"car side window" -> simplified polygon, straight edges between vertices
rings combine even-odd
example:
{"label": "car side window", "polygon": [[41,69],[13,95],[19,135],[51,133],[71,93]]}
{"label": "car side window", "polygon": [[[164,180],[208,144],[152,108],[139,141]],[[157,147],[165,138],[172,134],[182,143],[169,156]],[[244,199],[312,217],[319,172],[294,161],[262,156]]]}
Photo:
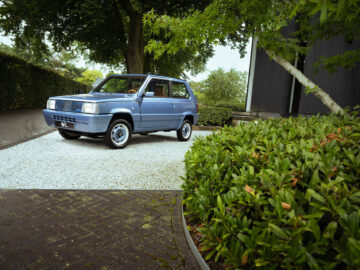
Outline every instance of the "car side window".
{"label": "car side window", "polygon": [[152,79],[149,83],[146,88],[145,93],[152,92],[154,97],[169,97],[169,81],[166,80]]}
{"label": "car side window", "polygon": [[185,84],[180,82],[172,82],[172,97],[177,98],[183,98],[187,99],[191,96],[190,95]]}

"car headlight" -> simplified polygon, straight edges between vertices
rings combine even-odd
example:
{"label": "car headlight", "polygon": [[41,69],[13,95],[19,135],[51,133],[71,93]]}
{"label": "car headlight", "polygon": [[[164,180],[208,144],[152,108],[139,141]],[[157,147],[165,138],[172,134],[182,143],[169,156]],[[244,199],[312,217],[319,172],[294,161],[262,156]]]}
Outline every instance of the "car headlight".
{"label": "car headlight", "polygon": [[97,103],[92,103],[84,102],[82,105],[82,112],[85,113],[94,114],[98,114],[99,112],[99,107]]}
{"label": "car headlight", "polygon": [[48,99],[47,104],[47,109],[54,110],[55,110],[55,108],[56,100]]}

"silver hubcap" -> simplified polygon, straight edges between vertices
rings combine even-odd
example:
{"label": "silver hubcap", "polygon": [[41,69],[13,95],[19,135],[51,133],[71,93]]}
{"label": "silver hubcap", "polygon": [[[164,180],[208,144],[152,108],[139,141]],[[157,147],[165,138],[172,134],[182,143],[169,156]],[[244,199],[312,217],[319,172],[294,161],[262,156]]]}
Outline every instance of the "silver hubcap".
{"label": "silver hubcap", "polygon": [[128,127],[124,124],[119,124],[115,126],[114,126],[111,133],[111,138],[114,144],[115,144],[118,146],[120,146],[127,142],[129,136],[129,132]]}
{"label": "silver hubcap", "polygon": [[183,138],[187,139],[187,137],[188,139],[191,133],[191,125],[189,123],[185,123],[182,128],[182,134]]}

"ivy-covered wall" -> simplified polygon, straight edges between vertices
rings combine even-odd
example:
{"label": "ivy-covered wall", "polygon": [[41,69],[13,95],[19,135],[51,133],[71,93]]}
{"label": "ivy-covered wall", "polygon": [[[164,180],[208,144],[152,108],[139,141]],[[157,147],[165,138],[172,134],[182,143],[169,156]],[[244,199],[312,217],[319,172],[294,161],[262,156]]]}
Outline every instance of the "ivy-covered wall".
{"label": "ivy-covered wall", "polygon": [[46,107],[47,100],[50,96],[54,96],[70,94],[84,93],[90,90],[88,86],[65,77],[57,73],[29,63],[22,59],[2,53],[0,51],[0,111],[19,109],[40,108]]}

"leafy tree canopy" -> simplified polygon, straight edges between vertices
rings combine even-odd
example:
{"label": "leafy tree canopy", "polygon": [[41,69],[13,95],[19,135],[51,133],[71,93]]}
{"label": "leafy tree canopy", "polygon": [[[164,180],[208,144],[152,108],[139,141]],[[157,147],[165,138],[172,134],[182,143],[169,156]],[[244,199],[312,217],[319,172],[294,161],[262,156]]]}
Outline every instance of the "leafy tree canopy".
{"label": "leafy tree canopy", "polygon": [[101,71],[97,70],[85,70],[82,74],[82,76],[76,80],[84,84],[91,85],[98,79],[104,78],[103,77],[103,75]]}
{"label": "leafy tree canopy", "polygon": [[[144,19],[148,27],[155,33],[162,31],[168,31],[169,42],[165,43],[154,40],[150,40],[146,47],[148,51],[154,52],[156,57],[166,52],[170,54],[176,53],[179,49],[185,47],[189,40],[199,45],[204,42],[221,43],[227,43],[238,49],[241,55],[244,56],[247,43],[250,37],[255,36],[259,37],[259,46],[272,51],[288,60],[293,60],[298,53],[306,53],[313,43],[321,39],[327,39],[341,35],[348,41],[360,38],[360,0],[310,0],[281,1],[265,0],[231,0],[227,1],[215,0],[203,11],[195,11],[185,16],[173,17],[166,15],[157,14],[155,10],[147,13]],[[360,48],[356,52],[350,51],[343,57],[352,62],[344,66],[351,67],[360,60],[359,54]],[[284,36],[284,28],[295,22],[300,29]],[[333,65],[342,65],[339,56],[330,59]]]}
{"label": "leafy tree canopy", "polygon": [[[360,0],[297,0],[293,1],[255,0],[214,0],[205,10],[192,12],[184,16],[172,17],[168,15],[159,16],[154,10],[146,14],[144,19],[147,26],[156,34],[164,30],[170,38],[167,43],[150,40],[145,49],[154,53],[156,57],[160,57],[164,52],[174,54],[180,49],[186,47],[189,42],[193,44],[214,43],[228,43],[239,50],[242,56],[245,51],[246,44],[251,36],[256,36],[258,40],[258,45],[264,49],[270,57],[282,66],[303,84],[305,88],[309,90],[315,95],[332,111],[338,113],[344,113],[341,107],[321,88],[307,78],[289,62],[301,54],[306,54],[313,43],[321,39],[327,39],[340,35],[348,41],[360,38],[358,27],[360,23]],[[360,48],[346,53],[342,56],[332,57],[325,59],[321,59],[320,67],[332,70],[337,66],[352,67],[360,60]],[[289,34],[285,34],[284,28],[292,24],[296,25],[298,29]]]}
{"label": "leafy tree canopy", "polygon": [[247,82],[247,72],[241,72],[231,69],[226,73],[223,68],[218,68],[217,70],[211,71],[207,79],[203,81],[194,83],[194,82],[191,83],[191,87],[198,96],[201,102],[210,105],[214,105],[218,103],[231,103],[235,102],[242,103],[245,101]]}
{"label": "leafy tree canopy", "polygon": [[[45,46],[45,40],[50,41],[57,52],[64,48],[70,51],[75,41],[80,50],[87,51],[90,60],[116,67],[125,66],[128,73],[162,73],[166,75],[181,75],[183,69],[188,68],[196,72],[200,71],[213,51],[211,45],[205,45],[196,48],[190,43],[186,46],[181,48],[175,55],[159,57],[156,61],[150,52],[144,55],[144,43],[153,36],[144,29],[142,20],[143,14],[153,9],[162,14],[179,15],[190,9],[202,9],[210,2],[206,0],[195,1],[187,0],[176,1],[158,0],[111,0],[107,1],[89,0],[71,0],[67,1],[59,0],[27,1],[19,0],[1,0],[0,13],[0,26],[6,35],[10,34],[15,36],[15,41],[22,40],[36,39],[38,46],[30,46],[38,52],[40,47]],[[165,33],[159,33],[155,37],[164,41],[168,38]]]}

